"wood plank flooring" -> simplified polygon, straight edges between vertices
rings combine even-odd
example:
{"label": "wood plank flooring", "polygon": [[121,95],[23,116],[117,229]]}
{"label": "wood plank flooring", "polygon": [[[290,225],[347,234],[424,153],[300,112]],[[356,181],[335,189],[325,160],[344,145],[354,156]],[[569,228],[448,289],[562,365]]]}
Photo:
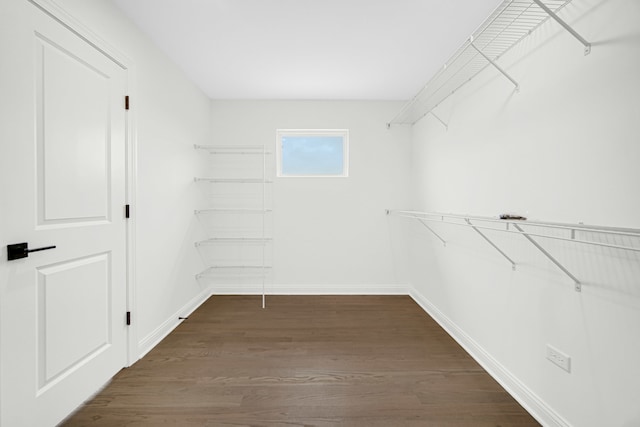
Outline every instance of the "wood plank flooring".
{"label": "wood plank flooring", "polygon": [[149,354],[130,368],[122,370],[103,391],[65,422],[64,426],[364,426],[368,427],[433,426],[539,426],[537,422],[507,393],[408,296],[269,296],[265,310],[260,308],[260,298],[251,296],[213,296]]}

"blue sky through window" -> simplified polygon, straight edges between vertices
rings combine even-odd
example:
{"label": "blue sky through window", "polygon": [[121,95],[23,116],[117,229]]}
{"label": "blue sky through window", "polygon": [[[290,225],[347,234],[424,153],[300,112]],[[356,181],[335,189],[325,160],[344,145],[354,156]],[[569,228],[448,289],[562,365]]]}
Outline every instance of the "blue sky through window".
{"label": "blue sky through window", "polygon": [[283,136],[281,140],[282,148],[282,175],[342,175],[345,173],[344,166],[344,152],[343,148],[344,140],[342,136],[317,136],[309,135],[297,136]]}

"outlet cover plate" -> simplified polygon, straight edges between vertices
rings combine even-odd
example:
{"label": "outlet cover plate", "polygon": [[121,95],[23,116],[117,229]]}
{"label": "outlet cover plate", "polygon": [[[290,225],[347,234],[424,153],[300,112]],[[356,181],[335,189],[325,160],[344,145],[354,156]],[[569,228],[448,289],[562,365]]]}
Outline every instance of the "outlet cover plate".
{"label": "outlet cover plate", "polygon": [[548,344],[547,345],[547,349],[546,358],[556,365],[558,366],[567,372],[571,373],[571,359],[568,355]]}

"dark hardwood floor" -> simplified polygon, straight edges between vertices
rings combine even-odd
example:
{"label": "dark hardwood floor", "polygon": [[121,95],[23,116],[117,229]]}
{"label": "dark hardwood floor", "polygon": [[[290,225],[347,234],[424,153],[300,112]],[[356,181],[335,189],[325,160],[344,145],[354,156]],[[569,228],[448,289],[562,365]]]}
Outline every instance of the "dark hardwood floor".
{"label": "dark hardwood floor", "polygon": [[539,426],[537,422],[507,393],[408,296],[267,296],[267,309],[261,309],[259,297],[233,296],[213,296],[149,354],[130,368],[122,370],[103,391],[65,422],[65,426],[380,426],[390,427],[411,426]]}

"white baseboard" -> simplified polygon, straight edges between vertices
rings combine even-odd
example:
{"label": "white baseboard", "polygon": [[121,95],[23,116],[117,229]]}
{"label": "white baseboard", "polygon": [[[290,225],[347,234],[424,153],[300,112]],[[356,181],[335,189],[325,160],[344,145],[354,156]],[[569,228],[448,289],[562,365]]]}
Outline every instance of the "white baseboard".
{"label": "white baseboard", "polygon": [[571,425],[558,414],[486,351],[476,342],[418,291],[413,288],[409,290],[409,294],[416,302],[426,312],[456,341],[510,394],[539,422],[544,426],[551,427],[570,427]]}
{"label": "white baseboard", "polygon": [[183,321],[178,319],[181,317],[187,317],[209,298],[212,294],[211,289],[207,288],[174,313],[153,331],[141,340],[139,341],[138,345],[139,359],[143,357],[167,336]]}
{"label": "white baseboard", "polygon": [[[265,288],[265,295],[407,295],[407,285],[389,284],[349,284],[345,285],[337,284],[306,284],[302,285],[298,284],[268,284]],[[242,284],[220,285],[212,285],[212,294],[217,295],[262,295],[262,286],[258,284]]]}

